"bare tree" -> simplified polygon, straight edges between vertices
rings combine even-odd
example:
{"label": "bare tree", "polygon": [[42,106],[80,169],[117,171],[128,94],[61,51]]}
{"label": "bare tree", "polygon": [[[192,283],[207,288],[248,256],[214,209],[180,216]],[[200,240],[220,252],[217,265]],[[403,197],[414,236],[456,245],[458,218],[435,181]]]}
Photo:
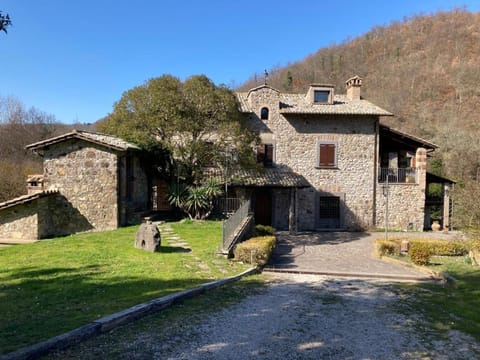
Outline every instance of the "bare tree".
{"label": "bare tree", "polygon": [[8,14],[3,15],[1,11],[0,12],[0,31],[5,31],[3,32],[7,33],[7,27],[11,26],[12,24],[11,20]]}

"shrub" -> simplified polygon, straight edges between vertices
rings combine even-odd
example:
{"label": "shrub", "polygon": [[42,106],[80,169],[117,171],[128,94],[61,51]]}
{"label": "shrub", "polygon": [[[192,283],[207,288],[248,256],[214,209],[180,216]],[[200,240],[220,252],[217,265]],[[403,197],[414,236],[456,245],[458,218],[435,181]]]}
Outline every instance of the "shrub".
{"label": "shrub", "polygon": [[275,232],[275,230],[272,226],[262,225],[260,224],[255,226],[255,236],[274,236]]}
{"label": "shrub", "polygon": [[432,254],[431,245],[425,242],[414,242],[411,246],[409,250],[409,255],[411,260],[414,264],[421,265],[427,265],[429,262],[430,258]]}
{"label": "shrub", "polygon": [[263,236],[261,237],[255,237],[241,243],[236,246],[234,250],[234,259],[237,261],[241,261],[247,263],[263,265],[267,263],[271,256],[276,243],[276,238],[273,236]]}
{"label": "shrub", "polygon": [[467,243],[463,242],[453,241],[446,241],[438,240],[430,243],[431,249],[433,255],[444,256],[460,256],[464,255],[468,253],[468,247]]}
{"label": "shrub", "polygon": [[[423,239],[419,238],[415,239],[399,238],[392,238],[387,241],[380,239],[376,241],[377,250],[380,256],[387,255],[395,255],[400,253],[400,245],[403,240],[408,240],[411,245],[418,243],[423,244],[430,249],[431,255],[444,256],[462,256],[468,254],[469,250],[472,244],[464,241],[453,241],[433,239]],[[392,246],[388,244],[395,244],[395,252],[390,253]]]}
{"label": "shrub", "polygon": [[384,255],[390,256],[399,255],[400,253],[400,242],[394,241],[385,240],[381,239],[376,241],[376,246],[377,254],[380,256],[386,256]]}

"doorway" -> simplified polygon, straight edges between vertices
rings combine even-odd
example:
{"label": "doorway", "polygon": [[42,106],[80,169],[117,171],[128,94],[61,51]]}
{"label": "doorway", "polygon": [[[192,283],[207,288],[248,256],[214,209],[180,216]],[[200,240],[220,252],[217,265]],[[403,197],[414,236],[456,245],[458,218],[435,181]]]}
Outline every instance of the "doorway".
{"label": "doorway", "polygon": [[270,190],[266,189],[257,189],[255,196],[255,204],[254,208],[255,224],[259,224],[271,226],[272,224],[272,195]]}

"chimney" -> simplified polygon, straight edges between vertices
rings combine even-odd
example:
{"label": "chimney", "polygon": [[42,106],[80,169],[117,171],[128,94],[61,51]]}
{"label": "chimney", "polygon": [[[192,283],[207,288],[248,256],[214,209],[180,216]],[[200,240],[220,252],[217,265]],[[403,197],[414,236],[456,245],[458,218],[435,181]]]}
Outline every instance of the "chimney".
{"label": "chimney", "polygon": [[43,175],[28,175],[27,182],[27,194],[29,195],[41,192],[44,190],[44,179]]}
{"label": "chimney", "polygon": [[347,92],[346,94],[348,99],[351,100],[360,100],[361,98],[361,92],[362,78],[361,78],[357,75],[346,81],[346,88]]}

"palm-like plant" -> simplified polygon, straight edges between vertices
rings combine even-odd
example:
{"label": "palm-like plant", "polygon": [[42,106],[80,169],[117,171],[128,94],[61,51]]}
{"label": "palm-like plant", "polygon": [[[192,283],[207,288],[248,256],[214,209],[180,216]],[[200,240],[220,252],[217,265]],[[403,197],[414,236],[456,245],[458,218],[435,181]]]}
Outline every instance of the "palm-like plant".
{"label": "palm-like plant", "polygon": [[221,195],[223,193],[219,183],[210,179],[203,184],[198,186],[186,186],[185,184],[177,183],[170,185],[170,193],[168,200],[170,204],[181,209],[192,219],[207,219],[213,209],[213,199]]}

